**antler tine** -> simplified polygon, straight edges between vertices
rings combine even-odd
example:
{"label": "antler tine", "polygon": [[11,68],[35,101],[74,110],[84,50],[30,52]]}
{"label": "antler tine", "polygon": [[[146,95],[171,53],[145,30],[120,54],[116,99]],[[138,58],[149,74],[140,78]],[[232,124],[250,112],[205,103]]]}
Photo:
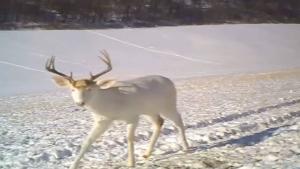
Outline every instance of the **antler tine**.
{"label": "antler tine", "polygon": [[50,59],[47,59],[45,67],[46,67],[46,71],[47,69],[50,73],[52,68],[53,68],[52,64],[53,66],[53,61],[54,55],[53,57],[52,55]]}
{"label": "antler tine", "polygon": [[51,72],[52,73],[56,74],[65,78],[72,82],[73,80],[72,75],[72,71],[70,75],[71,76],[69,76],[57,71],[55,68],[55,56],[53,56],[49,59],[47,59],[45,67],[47,71]]}
{"label": "antler tine", "polygon": [[109,55],[106,50],[103,50],[99,52],[104,56],[102,57],[98,56],[101,60],[107,64],[111,64],[111,61]]}
{"label": "antler tine", "polygon": [[109,59],[109,55],[107,51],[105,50],[103,50],[99,52],[106,58]]}
{"label": "antler tine", "polygon": [[45,69],[48,70],[49,64],[49,59],[46,60]]}
{"label": "antler tine", "polygon": [[108,53],[104,50],[102,51],[100,51],[103,56],[104,57],[100,57],[99,55],[99,58],[107,65],[107,69],[95,75],[92,75],[92,73],[90,73],[90,80],[94,80],[101,76],[102,75],[112,70],[112,66],[110,58]]}

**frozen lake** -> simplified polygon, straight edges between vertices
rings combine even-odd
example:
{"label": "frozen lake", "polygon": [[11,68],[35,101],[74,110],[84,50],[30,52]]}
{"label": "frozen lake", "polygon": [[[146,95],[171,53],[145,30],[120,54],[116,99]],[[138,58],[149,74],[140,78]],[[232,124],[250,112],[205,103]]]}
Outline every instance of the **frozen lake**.
{"label": "frozen lake", "polygon": [[218,25],[196,26],[163,27],[151,28],[139,28],[96,30],[64,30],[50,31],[46,30],[18,31],[0,31],[0,88],[0,96],[12,95],[50,90],[54,89],[55,85],[50,82],[50,75],[44,69],[46,59],[54,54],[57,58],[57,69],[67,72],[73,71],[75,77],[88,75],[90,71],[94,72],[101,71],[104,67],[97,57],[101,49],[105,49],[110,53],[113,64],[113,71],[108,76],[123,79],[150,74],[159,74],[174,78],[220,74],[256,72],[300,67],[299,47],[300,41],[300,25],[294,24],[259,24],[257,25]]}

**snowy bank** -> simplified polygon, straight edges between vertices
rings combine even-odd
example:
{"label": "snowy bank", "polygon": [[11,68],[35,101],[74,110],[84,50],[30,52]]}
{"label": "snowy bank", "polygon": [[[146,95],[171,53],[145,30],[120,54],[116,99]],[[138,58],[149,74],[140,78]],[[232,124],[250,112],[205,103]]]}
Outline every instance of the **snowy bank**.
{"label": "snowy bank", "polygon": [[[142,119],[136,133],[136,152],[138,169],[159,168],[239,168],[245,169],[250,168],[275,168],[294,169],[299,167],[300,161],[299,157],[300,131],[300,70],[293,70],[269,73],[234,75],[212,76],[185,79],[176,81],[176,86],[178,90],[178,108],[184,119],[188,141],[192,147],[192,151],[188,153],[183,153],[176,139],[176,134],[173,126],[167,121],[163,128],[162,133],[155,148],[154,155],[148,160],[143,159],[142,155],[148,143],[152,131],[149,123]],[[63,169],[68,168],[77,153],[81,143],[91,127],[91,113],[74,105],[68,92],[50,92],[46,93],[5,97],[0,97],[0,168],[7,169]],[[81,165],[83,169],[116,168],[126,168],[127,149],[125,124],[116,122],[93,146],[82,161]]]}

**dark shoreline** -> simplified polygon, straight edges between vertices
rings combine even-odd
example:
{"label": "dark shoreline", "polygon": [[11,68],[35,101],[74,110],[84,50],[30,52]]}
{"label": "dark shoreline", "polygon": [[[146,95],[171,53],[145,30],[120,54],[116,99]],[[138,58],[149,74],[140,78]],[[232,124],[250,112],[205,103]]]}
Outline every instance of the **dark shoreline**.
{"label": "dark shoreline", "polygon": [[37,29],[42,30],[75,30],[96,29],[112,29],[133,28],[151,28],[155,27],[168,26],[172,27],[173,26],[181,26],[202,25],[210,25],[239,24],[300,24],[300,23],[296,22],[220,22],[201,24],[197,23],[183,24],[163,24],[147,23],[143,24],[127,23],[121,23],[123,22],[112,24],[103,23],[99,24],[89,24],[67,23],[41,23],[31,22],[27,23],[17,22],[19,23],[13,22],[15,23],[10,23],[0,24],[0,31],[3,30],[33,30]]}

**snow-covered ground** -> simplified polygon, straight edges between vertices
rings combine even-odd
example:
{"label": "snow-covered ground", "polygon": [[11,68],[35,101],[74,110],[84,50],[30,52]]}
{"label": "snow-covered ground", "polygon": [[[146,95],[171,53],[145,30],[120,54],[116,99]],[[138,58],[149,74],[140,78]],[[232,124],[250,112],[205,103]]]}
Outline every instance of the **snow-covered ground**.
{"label": "snow-covered ground", "polygon": [[300,67],[299,47],[300,41],[300,24],[259,24],[257,25],[218,25],[196,26],[165,27],[132,29],[82,30],[69,30],[48,31],[44,30],[22,31],[0,31],[0,88],[0,95],[13,95],[23,93],[50,91],[56,88],[50,81],[50,75],[44,72],[44,66],[46,59],[53,55],[58,57],[57,67],[67,72],[72,71],[77,75],[88,75],[89,71],[97,72],[103,67],[98,58],[99,50],[106,49],[111,55],[114,69],[111,75],[125,79],[129,77],[133,77],[148,74],[160,74],[175,78],[219,74],[254,72]]}
{"label": "snow-covered ground", "polygon": [[[142,118],[136,133],[136,144],[137,168],[147,169],[152,168],[241,168],[245,169],[256,168],[296,169],[300,167],[300,78],[300,69],[288,71],[256,74],[212,76],[197,78],[190,78],[175,81],[178,92],[178,106],[186,125],[186,132],[192,151],[188,153],[181,153],[173,126],[167,120],[154,152],[154,156],[147,160],[142,159],[142,155],[149,141],[149,136],[151,135],[150,124]],[[92,120],[90,112],[76,106],[72,102],[68,93],[54,92],[40,94],[4,97],[0,98],[0,137],[0,168],[7,169],[61,169],[66,168],[70,165],[79,149],[80,145],[90,128]],[[81,165],[83,169],[116,168],[126,168],[126,135],[125,124],[117,121],[93,146],[82,161]]]}
{"label": "snow-covered ground", "polygon": [[[44,67],[46,59],[52,55],[57,56],[57,68],[67,72],[72,71],[78,76],[87,75],[89,71],[97,72],[104,66],[97,57],[99,49],[106,49],[111,55],[114,70],[110,75],[122,79],[149,74],[161,74],[174,79],[178,92],[178,108],[184,119],[188,140],[192,148],[189,153],[183,153],[176,139],[176,134],[170,122],[166,122],[154,151],[154,156],[147,160],[143,159],[142,155],[148,143],[151,133],[150,124],[142,118],[136,133],[136,144],[137,168],[222,168],[264,168],[300,169],[300,56],[300,25],[293,24],[285,25],[260,24],[262,25],[223,25],[166,27],[137,29],[62,31],[0,31],[0,125],[0,169],[64,169],[69,167],[89,130],[92,122],[91,113],[75,105],[67,91],[56,89]],[[127,149],[125,124],[117,121],[92,147],[80,164],[83,169],[126,168]]]}

